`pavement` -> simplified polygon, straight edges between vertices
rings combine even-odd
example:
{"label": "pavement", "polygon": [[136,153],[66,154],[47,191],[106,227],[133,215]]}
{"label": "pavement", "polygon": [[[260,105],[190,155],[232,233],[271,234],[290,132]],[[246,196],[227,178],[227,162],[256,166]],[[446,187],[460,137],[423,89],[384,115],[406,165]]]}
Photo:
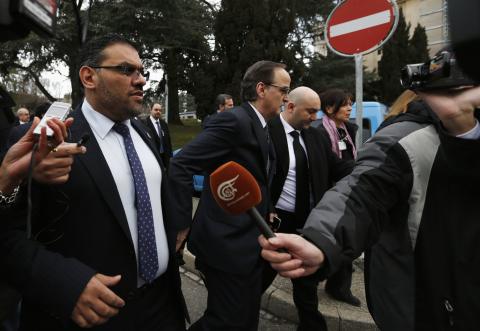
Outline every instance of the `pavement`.
{"label": "pavement", "polygon": [[[324,292],[324,282],[320,283],[318,290],[319,303],[318,308],[325,318],[329,331],[362,331],[379,330],[375,325],[367,309],[364,286],[363,260],[359,259],[354,262],[355,271],[352,276],[352,293],[361,300],[361,307],[356,307],[332,299]],[[262,310],[260,316],[259,330],[263,331],[272,330],[295,330],[298,318],[292,295],[292,285],[290,280],[277,276],[274,282],[262,297]],[[195,312],[191,316],[193,322],[199,318],[206,306],[206,298],[207,292],[198,272],[194,266],[194,256],[185,248],[184,255],[185,264],[181,269],[181,273],[183,285],[189,288],[183,288],[189,310]],[[195,207],[197,201],[193,201]]]}

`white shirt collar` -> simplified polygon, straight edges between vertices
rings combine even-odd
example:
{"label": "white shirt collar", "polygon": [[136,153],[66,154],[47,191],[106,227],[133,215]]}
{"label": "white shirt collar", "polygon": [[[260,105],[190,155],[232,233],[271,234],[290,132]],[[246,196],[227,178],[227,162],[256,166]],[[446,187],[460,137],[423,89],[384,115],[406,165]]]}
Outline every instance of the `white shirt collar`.
{"label": "white shirt collar", "polygon": [[284,119],[282,115],[284,113],[281,113],[280,116],[280,118],[286,133],[287,133],[288,136],[292,131],[297,131],[300,135],[300,131],[295,129]]}
{"label": "white shirt collar", "polygon": [[[97,136],[103,140],[113,127],[115,122],[110,119],[104,115],[94,110],[92,106],[88,102],[85,98],[82,107],[82,111],[84,115],[92,130]],[[132,130],[129,118],[121,123],[127,125]]]}
{"label": "white shirt collar", "polygon": [[160,121],[160,119],[158,119],[158,120],[154,118],[150,115],[150,121],[151,119],[152,123],[157,123],[155,122]]}
{"label": "white shirt collar", "polygon": [[264,129],[267,124],[265,119],[261,113],[254,107],[252,103],[249,102],[250,106],[252,107],[260,121],[262,125],[262,129],[263,127]]}

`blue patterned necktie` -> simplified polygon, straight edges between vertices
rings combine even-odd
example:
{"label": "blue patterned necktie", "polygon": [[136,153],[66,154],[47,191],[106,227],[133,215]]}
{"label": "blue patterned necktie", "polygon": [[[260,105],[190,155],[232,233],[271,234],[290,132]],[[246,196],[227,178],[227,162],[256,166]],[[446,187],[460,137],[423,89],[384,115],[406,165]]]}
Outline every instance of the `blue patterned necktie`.
{"label": "blue patterned necktie", "polygon": [[164,152],[163,142],[162,131],[160,124],[160,123],[157,119],[156,124],[160,143],[159,150],[159,151],[162,155]]}
{"label": "blue patterned necktie", "polygon": [[116,123],[112,128],[123,137],[127,156],[133,177],[135,189],[135,203],[137,211],[138,252],[139,258],[139,273],[142,279],[149,283],[153,281],[159,267],[153,220],[153,216],[149,194],[145,176],[140,160],[134,146],[128,127],[122,123]]}

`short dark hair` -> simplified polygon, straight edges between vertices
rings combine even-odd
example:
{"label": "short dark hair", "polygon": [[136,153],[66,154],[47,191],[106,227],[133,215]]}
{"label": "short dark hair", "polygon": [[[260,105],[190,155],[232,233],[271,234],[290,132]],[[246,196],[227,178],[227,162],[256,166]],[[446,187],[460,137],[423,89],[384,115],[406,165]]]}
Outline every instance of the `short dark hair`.
{"label": "short dark hair", "polygon": [[122,36],[118,34],[111,33],[92,39],[85,44],[82,48],[80,54],[80,67],[85,66],[97,66],[101,64],[105,58],[104,49],[111,45],[118,44],[125,44],[130,46],[138,51],[137,47],[133,43]]}
{"label": "short dark hair", "polygon": [[333,114],[339,111],[340,107],[347,105],[348,102],[353,100],[353,96],[349,93],[341,89],[335,88],[333,89],[329,89],[324,92],[320,94],[321,105],[321,109],[326,115],[330,115],[327,112],[327,108],[333,107]]}
{"label": "short dark hair", "polygon": [[262,60],[255,63],[248,68],[245,74],[241,83],[241,96],[243,101],[255,101],[257,98],[256,87],[259,82],[262,82],[266,84],[270,84],[273,83],[274,70],[279,69],[284,69],[287,67],[284,64],[275,62]]}
{"label": "short dark hair", "polygon": [[215,104],[217,108],[222,105],[225,105],[226,100],[228,99],[232,99],[232,96],[228,94],[218,94],[215,100]]}

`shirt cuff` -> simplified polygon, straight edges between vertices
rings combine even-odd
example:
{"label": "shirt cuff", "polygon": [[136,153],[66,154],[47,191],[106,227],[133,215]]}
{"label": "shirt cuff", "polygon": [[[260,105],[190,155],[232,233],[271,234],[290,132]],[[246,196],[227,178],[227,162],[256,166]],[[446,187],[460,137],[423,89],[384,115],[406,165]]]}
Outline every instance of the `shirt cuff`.
{"label": "shirt cuff", "polygon": [[458,138],[475,140],[480,138],[480,126],[478,120],[476,120],[476,124],[474,128],[466,132],[456,136]]}

